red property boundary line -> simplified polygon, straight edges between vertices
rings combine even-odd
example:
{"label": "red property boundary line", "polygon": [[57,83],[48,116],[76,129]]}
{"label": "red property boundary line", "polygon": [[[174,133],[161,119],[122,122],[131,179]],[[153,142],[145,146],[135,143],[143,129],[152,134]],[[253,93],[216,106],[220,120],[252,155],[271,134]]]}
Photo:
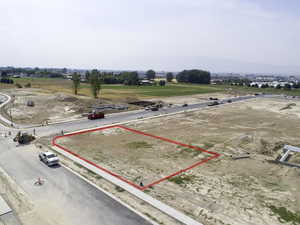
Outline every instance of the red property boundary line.
{"label": "red property boundary line", "polygon": [[[140,131],[136,130],[120,125],[111,125],[113,126],[108,126],[89,130],[81,131],[61,136],[57,136],[53,138],[52,143],[52,145],[57,147],[70,154],[84,161],[105,172],[129,184],[142,191],[157,184],[170,178],[185,172],[194,168],[211,160],[220,156],[220,154],[215,152],[209,151],[206,150],[199,147],[185,144],[166,138],[150,134]],[[56,143],[57,140],[63,138],[78,135],[101,130],[109,129],[111,128],[119,128],[138,134],[150,137],[157,139],[184,147],[193,149],[210,154],[211,156],[192,165],[184,169],[178,171],[170,175],[163,178],[152,183],[142,187],[126,179],[121,176],[110,171],[98,165],[91,161],[86,159],[81,156],[62,146]]]}

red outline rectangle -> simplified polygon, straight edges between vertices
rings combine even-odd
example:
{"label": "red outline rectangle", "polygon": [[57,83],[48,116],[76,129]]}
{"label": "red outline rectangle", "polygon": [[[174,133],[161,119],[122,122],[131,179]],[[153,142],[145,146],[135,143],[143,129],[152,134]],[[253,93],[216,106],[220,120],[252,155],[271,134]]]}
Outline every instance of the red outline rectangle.
{"label": "red outline rectangle", "polygon": [[[114,125],[110,126],[99,128],[88,130],[77,132],[60,136],[54,137],[52,141],[52,145],[57,147],[80,159],[113,176],[131,185],[140,190],[144,190],[157,184],[162,182],[163,181],[175,176],[192,169],[193,168],[209,161],[220,156],[220,154],[215,152],[208,151],[199,147],[185,144],[166,138],[146,133],[136,130],[120,125]],[[86,133],[93,132],[106,129],[110,129],[111,128],[119,128],[138,134],[158,139],[167,142],[178,145],[184,147],[193,149],[213,155],[212,156],[202,160],[186,168],[176,172],[159,180],[147,185],[142,187],[106,169],[86,159],[66,148],[56,143],[57,138],[58,139],[72,136]]]}

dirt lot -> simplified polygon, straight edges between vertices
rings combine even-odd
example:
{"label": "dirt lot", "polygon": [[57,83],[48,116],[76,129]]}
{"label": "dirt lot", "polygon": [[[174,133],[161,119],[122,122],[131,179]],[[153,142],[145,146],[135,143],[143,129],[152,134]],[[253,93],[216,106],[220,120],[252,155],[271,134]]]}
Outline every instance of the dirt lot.
{"label": "dirt lot", "polygon": [[[89,160],[97,162],[100,165],[105,165],[105,168],[138,185],[142,182],[145,186],[186,168],[190,167],[196,163],[213,156],[211,154],[165,141],[152,137],[146,136],[142,134],[138,134],[121,128],[109,128],[103,130],[77,135],[70,137],[59,139],[58,143],[63,146],[66,145],[72,150],[80,155],[85,155]],[[107,149],[113,149],[113,151],[107,151]],[[191,158],[190,155],[196,156]],[[162,160],[155,160],[157,159],[164,159]],[[164,164],[168,162],[167,166]]]}
{"label": "dirt lot", "polygon": [[[24,88],[22,89],[6,89],[5,92],[11,96],[15,96],[13,104],[8,104],[4,109],[3,114],[9,119],[11,114],[14,122],[20,124],[38,124],[45,123],[47,120],[49,123],[75,119],[82,118],[82,114],[86,113],[91,111],[93,105],[109,104],[113,103],[104,99],[93,99],[89,97],[85,96],[76,96],[59,92],[53,93],[48,92],[44,90],[33,88]],[[27,103],[29,100],[34,102],[34,107],[27,106]],[[135,109],[136,107],[129,105],[130,109]],[[108,111],[109,113],[113,111]]]}
{"label": "dirt lot", "polygon": [[[271,99],[257,99],[245,102],[215,107],[196,112],[190,112],[127,124],[126,126],[149,133],[205,148],[220,153],[221,157],[199,166],[182,175],[161,183],[145,191],[156,198],[184,212],[205,224],[215,224],[248,225],[267,224],[272,225],[281,224],[285,221],[293,221],[289,224],[299,224],[299,214],[294,214],[300,209],[300,169],[276,164],[272,162],[281,152],[281,147],[285,144],[300,146],[300,122],[300,102]],[[141,137],[128,136],[120,132],[99,132],[76,137],[76,141],[71,138],[63,141],[65,146],[74,147],[75,143],[79,145],[75,150],[85,157],[91,158],[100,165],[118,171],[124,170],[127,176],[134,179],[138,175],[144,179],[153,168],[161,177],[169,172],[169,167],[181,169],[183,165],[198,159],[199,155],[179,150],[176,154],[170,146],[157,147],[155,141],[145,140]],[[235,160],[231,157],[243,155],[249,153],[250,158]],[[94,140],[87,149],[85,144],[86,140],[91,141],[94,136]],[[150,152],[163,151],[151,157],[147,154]],[[94,147],[100,146],[106,138],[104,148]],[[140,143],[140,148],[136,148],[137,144]],[[122,148],[127,154],[121,152]]]}

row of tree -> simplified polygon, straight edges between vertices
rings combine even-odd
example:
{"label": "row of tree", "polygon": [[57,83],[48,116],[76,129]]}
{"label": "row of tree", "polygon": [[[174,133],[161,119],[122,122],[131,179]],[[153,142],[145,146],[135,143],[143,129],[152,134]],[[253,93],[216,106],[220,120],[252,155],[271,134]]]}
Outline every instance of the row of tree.
{"label": "row of tree", "polygon": [[[210,72],[202,70],[192,69],[194,70],[185,70],[177,74],[176,78],[178,82],[194,83],[203,84],[210,84],[211,76]],[[152,80],[155,78],[156,74],[154,70],[148,70],[146,73],[146,75],[147,79]],[[166,74],[166,79],[169,83],[170,82],[174,79],[174,77],[173,73],[170,72]]]}
{"label": "row of tree", "polygon": [[[94,97],[97,98],[100,92],[102,83],[107,84],[114,84],[135,85],[139,85],[139,77],[137,72],[123,72],[117,75],[112,73],[102,73],[94,69],[95,70],[85,72],[86,81],[91,84],[91,90]],[[206,71],[200,70],[185,70],[180,72],[176,77],[179,82],[193,83],[204,84],[210,84],[210,73]],[[80,74],[74,73],[72,76],[73,83],[74,93],[77,94],[81,79]],[[147,70],[146,75],[147,79],[152,80],[154,79],[156,74],[154,70]],[[171,82],[174,78],[174,74],[170,72],[166,74],[166,81]],[[166,82],[161,80],[159,83],[160,86],[165,86]]]}
{"label": "row of tree", "polygon": [[0,81],[1,83],[12,84],[14,83],[14,81],[8,77],[8,75],[6,71],[2,71],[1,73],[1,77]]}
{"label": "row of tree", "polygon": [[11,74],[16,74],[14,75],[21,74],[21,73],[26,75],[27,76],[43,77],[56,78],[62,78],[64,73],[68,70],[67,69],[63,69],[57,70],[59,69],[54,70],[50,69],[42,69],[36,68],[32,69],[18,68],[8,68],[4,70],[3,69],[2,73]]}

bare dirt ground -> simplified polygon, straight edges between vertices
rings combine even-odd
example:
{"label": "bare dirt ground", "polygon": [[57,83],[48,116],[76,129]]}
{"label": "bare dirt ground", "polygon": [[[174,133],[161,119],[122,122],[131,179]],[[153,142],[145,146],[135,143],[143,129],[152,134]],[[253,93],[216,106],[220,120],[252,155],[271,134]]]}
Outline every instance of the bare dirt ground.
{"label": "bare dirt ground", "polygon": [[[213,107],[208,109],[141,121],[127,124],[126,126],[149,133],[179,141],[183,143],[195,145],[222,154],[219,158],[199,166],[184,174],[168,181],[163,182],[145,191],[154,197],[184,212],[204,224],[256,225],[260,224],[273,225],[282,224],[287,220],[293,217],[289,224],[299,224],[299,218],[293,214],[300,209],[300,170],[271,162],[281,153],[281,148],[285,143],[300,147],[300,125],[299,121],[300,113],[300,101],[268,99],[256,99],[245,102]],[[84,146],[77,148],[82,156],[92,158],[97,155],[93,160],[99,163],[99,165],[117,169],[121,168],[133,174],[138,174],[142,177],[146,177],[153,165],[160,166],[159,176],[165,173],[171,165],[178,166],[178,170],[185,163],[198,159],[199,155],[188,153],[175,154],[168,151],[169,147],[159,148],[152,142],[144,140],[140,137],[131,138],[121,133],[107,133],[102,135],[100,131],[95,137],[94,144],[99,145],[96,139],[103,136],[109,140],[103,147]],[[148,144],[147,148],[142,148],[138,150],[149,151],[167,151],[141,161],[140,157],[148,155],[139,151],[128,149],[123,146],[131,146],[139,145],[144,147]],[[74,140],[69,139],[63,143],[69,147],[74,147]],[[233,157],[239,156],[248,154],[250,158],[234,160]],[[90,140],[91,137],[82,136],[81,141]],[[283,209],[284,213],[273,210],[280,207]],[[143,167],[137,168],[136,164],[142,163]],[[126,153],[122,154],[121,149],[126,149]],[[76,136],[77,145],[80,136]],[[90,147],[94,150],[89,152]],[[119,154],[120,158],[115,160]]]}
{"label": "bare dirt ground", "polygon": [[[37,88],[15,88],[13,89],[4,89],[3,92],[11,96],[15,96],[13,103],[7,104],[2,110],[2,114],[7,118],[18,124],[25,124],[29,125],[47,123],[58,122],[83,118],[83,115],[92,110],[92,106],[99,106],[105,104],[111,104],[124,105],[128,107],[128,110],[140,109],[140,107],[126,103],[134,101],[138,101],[142,99],[136,98],[108,98],[94,99],[90,97],[81,95],[73,95],[61,92],[54,92]],[[185,96],[154,98],[144,98],[149,101],[158,102],[162,101],[166,104],[180,105],[185,103],[190,104],[198,103],[208,101],[210,97],[221,99],[237,96],[239,94],[229,91],[226,94],[220,93],[202,94]],[[27,101],[34,101],[34,107],[27,106]],[[110,113],[119,112],[119,110],[109,110],[104,113]],[[121,93],[123,91],[117,90]]]}
{"label": "bare dirt ground", "polygon": [[[11,103],[5,106],[3,114],[9,119],[11,119],[11,115],[15,123],[22,124],[39,124],[49,122],[58,122],[66,120],[71,120],[75,119],[82,118],[84,113],[91,111],[93,105],[98,105],[112,103],[108,101],[103,99],[93,99],[89,97],[83,96],[76,96],[58,92],[56,93],[48,93],[44,90],[31,88],[21,89],[6,89],[5,92],[11,96],[15,96],[14,99],[13,104]],[[34,107],[27,106],[27,101],[34,101]],[[135,107],[129,106],[133,109]]]}
{"label": "bare dirt ground", "polygon": [[[80,155],[87,156],[88,159],[102,165],[107,169],[138,185],[142,182],[145,186],[161,179],[181,170],[189,167],[202,160],[212,156],[211,154],[180,146],[179,145],[164,141],[132,132],[119,128],[110,128],[94,132],[82,134],[69,137],[63,139],[59,139],[58,143],[64,146],[65,144],[70,149]],[[107,149],[113,149],[113,151],[107,151]],[[191,158],[190,155],[196,156]],[[176,159],[174,161],[169,159]]]}

